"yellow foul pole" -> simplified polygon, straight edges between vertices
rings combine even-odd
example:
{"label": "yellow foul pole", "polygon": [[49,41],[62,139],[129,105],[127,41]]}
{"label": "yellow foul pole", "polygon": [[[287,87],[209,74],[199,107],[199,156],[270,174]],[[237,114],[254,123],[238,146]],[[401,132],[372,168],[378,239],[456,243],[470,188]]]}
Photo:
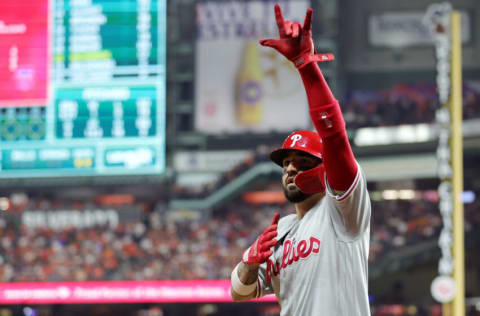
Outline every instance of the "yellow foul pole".
{"label": "yellow foul pole", "polygon": [[456,294],[452,303],[453,316],[465,316],[465,267],[464,252],[465,248],[464,243],[464,213],[462,197],[463,187],[463,147],[462,124],[462,63],[461,40],[461,14],[457,11],[452,11],[451,19],[451,93],[449,102],[451,117],[451,160],[453,171],[452,185],[453,189],[453,253],[454,263],[453,276],[456,287]]}

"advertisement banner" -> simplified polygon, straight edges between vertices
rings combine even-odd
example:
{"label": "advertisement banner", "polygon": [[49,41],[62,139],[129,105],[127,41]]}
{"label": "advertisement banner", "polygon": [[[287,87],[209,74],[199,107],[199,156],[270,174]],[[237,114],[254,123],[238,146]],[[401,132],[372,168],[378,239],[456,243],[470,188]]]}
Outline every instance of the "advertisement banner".
{"label": "advertisement banner", "polygon": [[[310,123],[306,95],[298,72],[290,62],[274,50],[260,45],[257,40],[269,38],[278,38],[278,31],[274,16],[273,3],[269,1],[230,1],[226,2],[210,1],[197,4],[197,25],[195,95],[196,103],[195,114],[195,129],[210,134],[280,131],[288,132],[294,129],[306,129]],[[306,10],[310,5],[310,1],[280,1],[285,19],[303,23]]]}
{"label": "advertisement banner", "polygon": [[133,206],[126,208],[95,208],[77,209],[65,208],[50,210],[35,209],[31,210],[26,210],[22,212],[8,212],[3,217],[6,221],[8,225],[23,225],[31,230],[39,228],[44,229],[50,229],[59,231],[72,228],[79,229],[88,229],[96,227],[108,227],[113,230],[121,223],[131,222],[135,223],[140,221],[142,217],[141,210]]}
{"label": "advertisement banner", "polygon": [[[370,44],[374,47],[405,47],[412,46],[433,45],[434,41],[434,33],[424,24],[423,19],[425,13],[422,11],[409,11],[407,12],[385,12],[377,14],[373,14],[368,17],[368,39]],[[469,13],[462,11],[462,43],[468,43],[471,39],[471,25]]]}
{"label": "advertisement banner", "polygon": [[246,160],[254,154],[250,151],[246,150],[224,150],[202,151],[197,150],[195,151],[179,151],[175,153],[173,161],[174,167],[177,172],[183,172],[187,173],[196,172],[224,172],[230,170]]}
{"label": "advertisement banner", "polygon": [[[0,304],[84,304],[107,303],[137,303],[144,302],[167,303],[186,302],[190,303],[201,302],[232,302],[230,294],[230,280],[197,280],[185,281],[115,281],[93,282],[64,282],[32,283],[3,283],[0,289]],[[254,301],[265,302],[276,302],[275,295],[268,295]]]}

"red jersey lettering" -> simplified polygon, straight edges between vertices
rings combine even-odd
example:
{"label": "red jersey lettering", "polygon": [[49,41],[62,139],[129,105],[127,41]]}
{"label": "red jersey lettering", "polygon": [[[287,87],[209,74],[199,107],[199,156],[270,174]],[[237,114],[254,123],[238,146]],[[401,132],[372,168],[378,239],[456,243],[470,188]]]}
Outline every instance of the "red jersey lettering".
{"label": "red jersey lettering", "polygon": [[278,262],[274,262],[269,258],[267,262],[266,276],[267,282],[271,282],[271,277],[279,274],[281,270],[299,260],[299,258],[307,258],[310,254],[314,253],[315,254],[319,252],[320,248],[320,240],[312,236],[311,236],[309,240],[301,240],[300,242],[296,243],[295,239],[290,240],[286,240],[283,244],[283,250],[281,264]]}

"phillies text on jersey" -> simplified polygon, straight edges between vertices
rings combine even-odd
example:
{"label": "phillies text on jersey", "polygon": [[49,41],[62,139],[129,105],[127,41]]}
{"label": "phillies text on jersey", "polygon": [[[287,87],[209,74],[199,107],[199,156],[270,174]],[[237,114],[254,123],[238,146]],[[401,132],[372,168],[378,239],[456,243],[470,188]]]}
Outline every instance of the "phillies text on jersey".
{"label": "phillies text on jersey", "polygon": [[302,258],[307,258],[311,253],[315,254],[319,252],[320,246],[320,240],[312,236],[308,240],[302,240],[297,243],[295,239],[291,240],[285,240],[283,244],[283,253],[281,263],[279,262],[274,263],[271,259],[267,259],[267,265],[266,276],[267,282],[271,282],[272,273],[277,276],[282,268],[283,269]]}

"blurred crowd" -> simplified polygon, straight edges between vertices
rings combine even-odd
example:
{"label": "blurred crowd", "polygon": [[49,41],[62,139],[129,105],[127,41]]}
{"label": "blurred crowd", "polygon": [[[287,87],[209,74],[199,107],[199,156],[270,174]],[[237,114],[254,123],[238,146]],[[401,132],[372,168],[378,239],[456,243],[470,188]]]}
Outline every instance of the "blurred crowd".
{"label": "blurred crowd", "polygon": [[[406,304],[398,303],[400,304],[393,304],[373,305],[371,311],[373,316],[440,316],[444,315],[441,304],[430,304],[426,305]],[[466,312],[465,316],[480,316],[480,311],[474,306],[467,306],[465,312]]]}
{"label": "blurred crowd", "polygon": [[[292,204],[248,204],[240,198],[207,215],[203,213],[157,210],[142,213],[138,219],[119,222],[117,226],[107,225],[83,228],[67,227],[56,229],[45,227],[29,227],[20,221],[10,222],[4,218],[0,218],[0,282],[115,280],[131,280],[226,279],[244,251],[270,222],[274,213],[279,211],[283,216],[293,212]],[[442,225],[437,203],[410,200],[373,201],[373,208],[370,262],[375,263],[382,259],[382,255],[392,250],[437,237]],[[465,205],[466,225],[467,231],[480,229],[479,201]]]}
{"label": "blurred crowd", "polygon": [[420,200],[413,203],[407,200],[376,201],[374,204],[375,216],[372,216],[371,231],[372,231],[369,260],[372,263],[377,261],[386,252],[412,244],[418,244],[423,241],[432,240],[432,237],[437,236],[443,226],[442,219],[438,209],[438,204]]}
{"label": "blurred crowd", "polygon": [[[346,99],[341,105],[347,128],[354,129],[365,127],[392,126],[407,124],[432,123],[435,121],[435,112],[439,108],[438,97],[434,85],[428,84],[399,84],[388,90],[362,91],[354,91],[350,93]],[[471,119],[480,118],[480,92],[475,89],[473,85],[465,84],[463,91],[463,118],[466,120]]]}
{"label": "blurred crowd", "polygon": [[[20,221],[12,221],[0,217],[0,282],[116,280],[189,279],[216,279],[228,277],[239,256],[263,226],[267,224],[264,220],[265,214],[258,209],[253,217],[250,209],[245,205],[239,209],[233,208],[220,215],[193,218],[174,215],[159,211],[144,212],[138,220],[119,222],[115,228],[109,225],[86,228],[67,227],[63,229],[54,229],[46,227],[29,227]],[[51,205],[47,202],[43,201],[34,205]],[[245,218],[252,220],[247,222]]]}
{"label": "blurred crowd", "polygon": [[[245,316],[280,316],[280,306],[276,303],[242,303],[240,309],[238,303],[213,303],[193,303],[171,304],[103,304],[81,305],[57,305],[53,308],[47,305],[38,305],[30,309],[33,313],[28,315],[40,315],[47,316],[60,314],[61,315],[101,315],[105,316],[112,315],[157,316],[179,315],[200,316],[228,316],[232,315]],[[396,303],[398,304],[373,304],[371,307],[371,316],[442,316],[442,307],[439,303],[426,305]],[[465,316],[479,316],[480,313],[475,306],[467,306]],[[0,307],[0,314],[3,312]]]}
{"label": "blurred crowd", "polygon": [[[408,200],[385,200],[373,202],[372,207],[375,212],[372,217],[371,230],[372,230],[369,259],[370,263],[374,263],[381,259],[383,254],[393,251],[403,247],[415,244],[419,244],[425,241],[437,240],[443,225],[437,202],[426,201],[418,200],[414,201]],[[464,212],[465,218],[464,227],[466,234],[475,231],[480,232],[480,201],[478,201],[464,205]]]}

